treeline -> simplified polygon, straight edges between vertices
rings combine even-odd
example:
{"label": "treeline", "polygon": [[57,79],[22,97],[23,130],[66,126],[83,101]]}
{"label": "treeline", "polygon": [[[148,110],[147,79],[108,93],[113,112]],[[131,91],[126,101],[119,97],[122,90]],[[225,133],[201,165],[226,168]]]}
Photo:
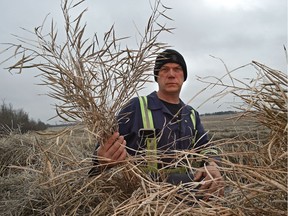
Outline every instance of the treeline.
{"label": "treeline", "polygon": [[47,129],[48,126],[44,123],[39,120],[37,121],[30,119],[28,115],[23,109],[19,109],[15,110],[11,104],[8,105],[3,102],[0,108],[0,134],[8,134],[12,132],[18,132],[25,133],[29,131],[38,131]]}
{"label": "treeline", "polygon": [[205,116],[218,115],[236,114],[239,112],[233,111],[218,111],[220,112],[206,113],[201,115]]}

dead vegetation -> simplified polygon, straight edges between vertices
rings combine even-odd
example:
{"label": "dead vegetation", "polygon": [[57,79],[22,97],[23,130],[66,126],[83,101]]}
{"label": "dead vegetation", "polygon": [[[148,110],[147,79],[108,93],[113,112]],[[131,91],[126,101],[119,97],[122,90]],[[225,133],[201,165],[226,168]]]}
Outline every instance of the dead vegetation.
{"label": "dead vegetation", "polygon": [[[74,7],[64,0],[62,7],[66,23],[67,42],[60,46],[56,42],[57,34],[52,21],[50,34],[41,34],[41,27],[34,30],[39,43],[32,45],[26,41],[21,47],[13,44],[16,56],[22,55],[19,61],[9,68],[21,71],[33,67],[41,69],[44,83],[52,89],[50,96],[62,102],[57,108],[59,116],[68,121],[80,121],[84,123],[81,128],[70,128],[57,134],[40,134],[11,135],[0,139],[0,165],[1,177],[0,210],[3,215],[206,215],[287,215],[287,75],[257,62],[251,62],[256,74],[253,80],[248,84],[232,77],[232,72],[227,72],[234,85],[226,84],[218,79],[209,81],[212,86],[224,86],[226,93],[233,94],[244,103],[238,107],[242,112],[242,117],[248,118],[269,129],[266,139],[260,139],[239,134],[235,137],[212,141],[222,151],[221,170],[225,179],[225,197],[218,197],[216,192],[208,202],[200,198],[208,192],[192,191],[200,184],[196,182],[174,186],[167,183],[154,181],[139,168],[142,162],[150,158],[129,158],[121,165],[89,178],[87,174],[91,167],[92,152],[96,141],[103,140],[115,127],[114,116],[133,94],[139,90],[148,79],[155,55],[165,44],[157,43],[157,35],[168,29],[159,24],[157,29],[153,28],[158,16],[164,15],[159,9],[160,1],[156,3],[138,49],[120,49],[113,28],[106,34],[102,46],[95,37],[92,45],[86,45],[87,41],[82,38],[85,28],[80,25],[83,13],[70,22],[69,9]],[[192,172],[196,169],[188,158],[192,155],[201,160],[201,156],[188,151],[177,152],[178,162]],[[35,63],[38,57],[42,59],[41,63]]]}
{"label": "dead vegetation", "polygon": [[226,184],[230,192],[226,199],[227,199],[233,208],[237,208],[247,215],[283,215],[287,214],[287,113],[287,90],[288,84],[287,75],[283,72],[272,69],[260,63],[254,61],[245,67],[252,66],[254,75],[250,82],[244,82],[234,76],[242,67],[232,71],[227,71],[230,81],[225,83],[217,78],[212,81],[206,81],[211,87],[220,86],[226,90],[215,94],[220,98],[227,94],[233,94],[243,103],[236,107],[242,113],[234,118],[235,122],[241,121],[249,119],[250,124],[248,129],[237,134],[235,138],[230,138],[222,140],[216,142],[223,151],[223,167],[228,168],[225,172],[226,176]]}
{"label": "dead vegetation", "polygon": [[[63,0],[61,6],[65,22],[63,28],[66,32],[59,32],[53,19],[50,28],[46,33],[45,21],[43,25],[36,28],[29,39],[16,36],[21,44],[10,44],[6,51],[13,50],[13,53],[10,59],[15,57],[19,60],[8,69],[21,73],[24,70],[35,68],[42,72],[40,75],[43,81],[42,85],[47,85],[51,90],[48,96],[55,99],[59,102],[56,106],[57,115],[67,122],[84,122],[90,132],[94,134],[100,142],[117,129],[117,124],[115,116],[119,111],[143,86],[149,80],[156,55],[161,50],[168,46],[164,43],[158,42],[158,36],[162,33],[173,30],[158,22],[158,19],[163,18],[166,20],[171,19],[163,14],[167,8],[158,0],[151,5],[151,15],[143,32],[139,30],[136,47],[129,48],[124,42],[129,36],[118,38],[113,25],[105,34],[101,41],[96,34],[92,39],[85,38],[87,25],[83,25],[83,20],[86,10],[83,10],[78,16],[74,17],[71,14],[71,10],[86,1],[75,1]],[[64,42],[58,35],[64,33],[65,37]]]}

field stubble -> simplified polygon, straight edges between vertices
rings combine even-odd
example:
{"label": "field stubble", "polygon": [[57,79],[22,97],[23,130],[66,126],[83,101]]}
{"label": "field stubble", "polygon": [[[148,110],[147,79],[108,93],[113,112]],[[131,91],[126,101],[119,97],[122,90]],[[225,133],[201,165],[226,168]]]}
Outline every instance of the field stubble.
{"label": "field stubble", "polygon": [[204,127],[207,132],[210,139],[215,140],[231,138],[235,138],[239,136],[239,135],[248,137],[252,138],[262,140],[267,138],[269,134],[269,129],[260,124],[254,120],[248,117],[244,117],[241,113],[235,114],[212,115],[205,115],[201,116],[202,123]]}
{"label": "field stubble", "polygon": [[[133,214],[137,215],[134,209],[138,204],[139,212],[145,211],[149,208],[153,209],[160,215],[168,215],[172,211],[182,212],[182,215],[191,215],[185,211],[189,211],[199,215],[245,215],[238,207],[239,205],[248,206],[247,210],[249,216],[254,205],[259,208],[259,204],[247,203],[246,195],[251,195],[247,192],[257,183],[249,183],[249,177],[238,170],[231,170],[231,162],[235,167],[244,166],[261,167],[263,161],[259,161],[255,152],[260,152],[263,145],[252,145],[248,142],[239,141],[245,136],[257,138],[258,134],[265,134],[268,130],[260,130],[256,123],[243,119],[236,121],[236,115],[211,115],[202,117],[203,124],[209,132],[211,137],[211,142],[215,142],[223,152],[223,172],[227,180],[225,193],[229,202],[225,201],[220,205],[213,201],[206,206],[212,205],[208,209],[203,207],[205,203],[190,206],[179,201],[178,189],[165,184],[152,182],[141,174],[138,169],[129,164],[125,167],[120,167],[90,179],[87,174],[91,166],[91,158],[96,142],[84,128],[68,128],[66,132],[59,136],[32,134],[13,134],[0,140],[1,156],[1,177],[0,210],[5,215],[59,215],[63,214],[70,215],[124,215],[130,210]],[[278,198],[280,209],[283,209],[283,199]],[[242,138],[233,135],[242,134]],[[54,133],[57,128],[49,131]],[[160,209],[155,210],[155,205]],[[142,204],[145,199],[146,205]],[[251,197],[253,203],[255,198]],[[277,199],[270,195],[272,199]]]}

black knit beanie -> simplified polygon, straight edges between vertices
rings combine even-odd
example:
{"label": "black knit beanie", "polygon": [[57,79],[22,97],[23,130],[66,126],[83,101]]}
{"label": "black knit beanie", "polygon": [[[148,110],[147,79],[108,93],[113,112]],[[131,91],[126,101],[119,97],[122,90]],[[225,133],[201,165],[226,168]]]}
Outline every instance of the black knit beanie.
{"label": "black knit beanie", "polygon": [[187,69],[185,61],[183,57],[180,53],[176,51],[171,49],[167,49],[158,55],[155,62],[154,72],[154,76],[156,83],[157,81],[157,77],[160,69],[164,64],[169,63],[176,63],[180,65],[181,66],[184,73],[184,82],[187,78]]}

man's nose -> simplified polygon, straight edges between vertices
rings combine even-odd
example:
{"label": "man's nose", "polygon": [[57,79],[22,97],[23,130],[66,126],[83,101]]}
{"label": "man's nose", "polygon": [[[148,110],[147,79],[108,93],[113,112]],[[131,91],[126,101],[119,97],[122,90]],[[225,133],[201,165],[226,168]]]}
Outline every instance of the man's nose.
{"label": "man's nose", "polygon": [[168,72],[169,77],[170,76],[173,76],[174,78],[175,73],[174,75],[174,71],[173,68],[170,68]]}

